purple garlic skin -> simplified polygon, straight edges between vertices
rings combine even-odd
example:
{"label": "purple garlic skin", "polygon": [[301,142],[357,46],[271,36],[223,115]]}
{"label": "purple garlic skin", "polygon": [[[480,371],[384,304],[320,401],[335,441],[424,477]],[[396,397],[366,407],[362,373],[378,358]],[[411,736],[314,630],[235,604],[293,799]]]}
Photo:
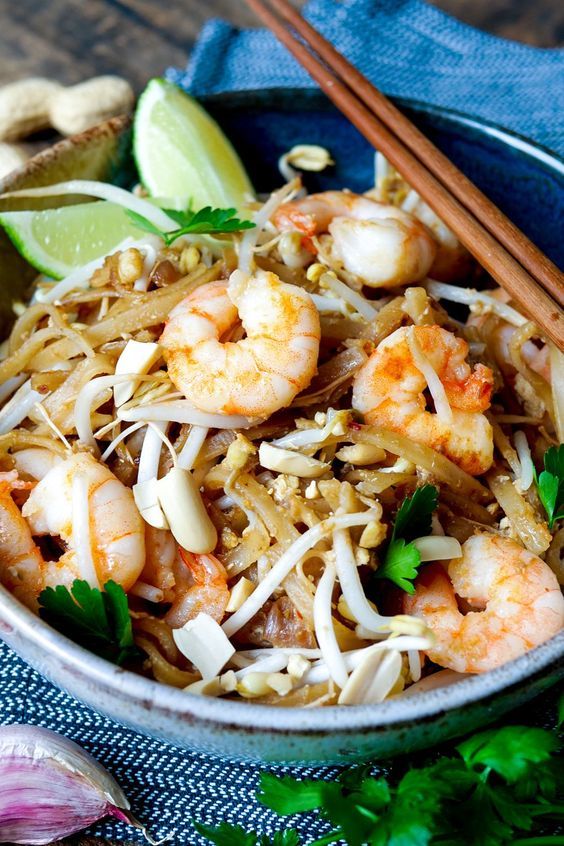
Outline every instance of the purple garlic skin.
{"label": "purple garlic skin", "polygon": [[112,815],[126,822],[130,822],[129,803],[116,781],[95,759],[73,742],[50,730],[26,725],[0,726],[0,843],[28,844],[32,846],[41,846],[74,833],[108,815]]}

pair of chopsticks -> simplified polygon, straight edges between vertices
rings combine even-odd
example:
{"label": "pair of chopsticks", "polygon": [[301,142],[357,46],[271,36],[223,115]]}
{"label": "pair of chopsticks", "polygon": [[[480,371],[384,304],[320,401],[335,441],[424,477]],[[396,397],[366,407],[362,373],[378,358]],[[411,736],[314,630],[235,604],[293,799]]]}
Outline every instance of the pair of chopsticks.
{"label": "pair of chopsticks", "polygon": [[434,144],[313,27],[308,23],[288,0],[246,0],[247,4],[287,48],[316,81],[324,92],[370,143],[380,151],[454,233],[485,269],[524,311],[530,315],[542,332],[564,351],[564,275]]}

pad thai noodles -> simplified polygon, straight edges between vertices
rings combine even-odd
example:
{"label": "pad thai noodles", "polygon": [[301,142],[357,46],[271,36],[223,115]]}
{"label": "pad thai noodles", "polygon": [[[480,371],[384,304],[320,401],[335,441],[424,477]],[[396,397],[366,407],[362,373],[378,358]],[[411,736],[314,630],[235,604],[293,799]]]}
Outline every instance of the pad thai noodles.
{"label": "pad thai noodles", "polygon": [[[251,224],[170,238],[158,236],[176,223],[142,194],[96,183],[74,182],[20,193],[47,196],[82,193],[121,204],[146,222],[136,239],[58,282],[39,275],[26,304],[15,303],[16,319],[0,359],[0,581],[17,599],[73,637],[79,625],[63,596],[85,609],[85,596],[126,597],[129,618],[120,622],[123,643],[132,631],[125,666],[186,692],[285,706],[373,704],[494,669],[553,637],[563,626],[564,530],[558,516],[558,466],[564,475],[564,357],[485,275],[454,236],[379,154],[376,185],[363,196],[343,190],[307,195],[298,177],[244,211]],[[59,597],[59,623],[52,611]]]}

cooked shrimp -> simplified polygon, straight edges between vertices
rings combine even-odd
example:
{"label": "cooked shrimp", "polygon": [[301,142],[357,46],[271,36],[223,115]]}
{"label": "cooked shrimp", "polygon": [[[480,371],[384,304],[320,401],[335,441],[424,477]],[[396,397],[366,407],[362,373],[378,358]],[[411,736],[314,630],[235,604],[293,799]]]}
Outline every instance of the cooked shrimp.
{"label": "cooked shrimp", "polygon": [[[468,350],[467,343],[438,325],[399,328],[381,342],[357,374],[353,390],[353,407],[364,414],[366,422],[399,432],[444,454],[465,471],[474,475],[486,472],[493,463],[493,435],[491,425],[482,413],[489,406],[494,376],[490,369],[478,363],[472,372],[466,361]],[[415,363],[409,341],[410,333],[414,335],[423,354],[428,360],[442,384],[452,412],[452,420],[448,421],[426,409],[424,391],[427,386],[426,378]]]}
{"label": "cooked shrimp", "polygon": [[[510,344],[514,334],[519,329],[500,318],[495,326],[488,325],[488,314],[471,314],[468,319],[467,324],[476,327],[480,330],[487,325],[487,337],[497,363],[504,369],[514,370],[510,352]],[[544,344],[537,346],[532,340],[526,340],[520,348],[522,359],[530,368],[549,383],[551,378],[550,365],[550,351],[548,345]],[[510,302],[511,296],[505,291],[499,288],[491,292],[492,296],[504,303]]]}
{"label": "cooked shrimp", "polygon": [[35,480],[40,480],[60,461],[60,457],[47,449],[36,447],[30,447],[13,453],[14,465],[20,477],[29,477]]}
{"label": "cooked shrimp", "polygon": [[43,587],[43,576],[44,562],[40,551],[33,541],[30,529],[13,498],[11,493],[19,489],[29,489],[30,484],[20,481],[16,471],[0,474],[0,582],[19,599],[34,608],[34,601]]}
{"label": "cooked shrimp", "polygon": [[145,540],[146,556],[145,565],[140,577],[142,581],[162,591],[164,602],[172,602],[175,597],[176,576],[175,571],[179,561],[178,546],[170,531],[158,529],[146,523],[145,528]]}
{"label": "cooked shrimp", "polygon": [[[20,531],[35,565],[19,578],[21,593],[26,592],[28,604],[32,605],[42,587],[63,584],[68,586],[77,578],[86,579],[90,584],[99,586],[112,579],[128,591],[137,580],[145,562],[145,548],[143,522],[136,507],[131,490],[121,483],[106,466],[96,461],[90,454],[80,453],[58,462],[32,490],[20,513],[15,513],[4,498],[4,513],[11,518],[14,536]],[[62,542],[65,550],[57,561],[44,561],[30,538],[49,536]],[[84,493],[84,513],[81,513],[81,485]],[[13,545],[8,551],[9,557],[14,555],[17,548]],[[2,557],[7,552],[3,546]]]}
{"label": "cooked shrimp", "polygon": [[[493,669],[546,641],[559,632],[564,624],[564,599],[554,573],[540,558],[526,550],[513,540],[496,535],[478,534],[468,539],[463,545],[463,556],[448,563],[448,575],[440,564],[433,564],[424,569],[417,580],[415,595],[404,597],[404,612],[423,619],[435,634],[436,644],[427,652],[431,660],[440,665],[463,673],[478,673]],[[472,609],[465,614],[458,608],[457,595]]]}
{"label": "cooked shrimp", "polygon": [[[232,274],[229,284],[220,281],[207,284],[197,289],[173,309],[160,340],[164,348],[170,379],[200,411],[265,418],[289,404],[297,394],[307,387],[316,371],[320,337],[320,325],[318,312],[309,294],[300,288],[283,282],[273,273],[259,271],[249,279],[238,272]],[[237,342],[221,340],[237,326],[239,317],[247,336]]]}
{"label": "cooked shrimp", "polygon": [[402,204],[402,209],[415,217],[428,227],[437,242],[437,253],[427,274],[434,279],[446,282],[450,282],[466,278],[471,271],[473,259],[471,255],[454,234],[440,219],[435,212],[412,190]]}
{"label": "cooked shrimp", "polygon": [[206,613],[218,622],[222,622],[229,599],[229,590],[227,584],[227,573],[221,562],[212,554],[194,554],[180,548],[180,556],[184,565],[184,573],[177,581],[176,598],[166,617],[166,622],[174,628],[180,627],[188,621],[193,619],[200,613]]}
{"label": "cooked shrimp", "polygon": [[310,239],[313,235],[328,231],[333,240],[332,251],[336,259],[342,262],[345,269],[359,277],[370,287],[393,286],[402,285],[420,280],[426,276],[434,260],[437,248],[434,238],[424,224],[411,215],[394,206],[380,203],[365,197],[346,192],[330,191],[281,205],[272,220],[279,229],[293,229],[302,232]]}

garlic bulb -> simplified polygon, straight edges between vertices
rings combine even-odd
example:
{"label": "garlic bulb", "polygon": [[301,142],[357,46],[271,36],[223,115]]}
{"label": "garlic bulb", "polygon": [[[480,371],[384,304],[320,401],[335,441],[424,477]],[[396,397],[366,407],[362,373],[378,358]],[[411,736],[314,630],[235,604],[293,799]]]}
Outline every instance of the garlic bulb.
{"label": "garlic bulb", "polygon": [[128,823],[137,824],[128,812],[129,802],[112,776],[91,756],[73,742],[50,730],[28,725],[10,725],[0,728],[0,843],[31,844],[47,844],[80,830],[108,815]]}

